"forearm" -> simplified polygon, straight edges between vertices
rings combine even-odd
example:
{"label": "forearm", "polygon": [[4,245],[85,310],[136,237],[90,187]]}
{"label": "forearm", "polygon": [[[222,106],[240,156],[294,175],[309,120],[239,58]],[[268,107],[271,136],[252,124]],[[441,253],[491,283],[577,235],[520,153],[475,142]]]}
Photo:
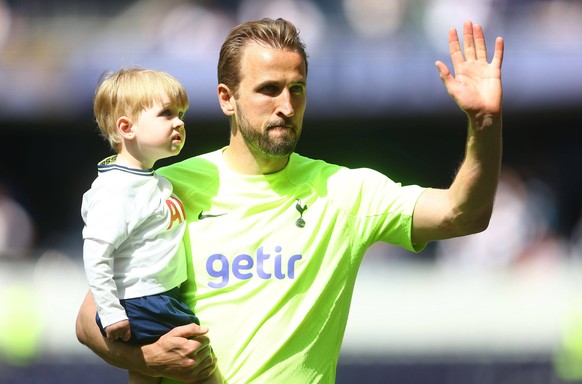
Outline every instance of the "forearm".
{"label": "forearm", "polygon": [[449,29],[449,49],[455,74],[441,61],[436,62],[440,77],[449,94],[469,118],[465,157],[449,189],[427,189],[420,197],[415,206],[412,223],[412,241],[419,244],[435,240],[445,239],[477,233],[487,228],[492,213],[500,172],[502,153],[502,101],[501,68],[504,50],[503,38],[498,37],[495,42],[494,54],[491,63],[487,63],[487,53],[482,27],[466,20],[463,27],[464,45],[462,51],[456,28]]}
{"label": "forearm", "polygon": [[184,382],[191,382],[209,377],[216,370],[216,359],[210,347],[210,340],[205,335],[209,330],[194,323],[177,327],[161,337],[154,343],[140,347],[117,341],[108,341],[102,336],[95,322],[95,315],[96,307],[90,292],[83,302],[76,321],[76,332],[79,341],[90,349],[108,363],[114,366],[143,374],[147,376],[172,378]]}
{"label": "forearm", "polygon": [[96,323],[95,319],[96,307],[91,293],[88,293],[82,304],[76,320],[76,332],[78,340],[89,348],[96,354],[109,364],[124,369],[146,373],[146,364],[140,347],[120,342],[110,342],[103,337]]}
{"label": "forearm", "polygon": [[456,235],[464,235],[482,231],[487,227],[492,211],[500,173],[502,154],[502,119],[501,114],[491,115],[481,115],[469,116],[469,121],[465,157],[448,192],[454,209],[452,215]]}

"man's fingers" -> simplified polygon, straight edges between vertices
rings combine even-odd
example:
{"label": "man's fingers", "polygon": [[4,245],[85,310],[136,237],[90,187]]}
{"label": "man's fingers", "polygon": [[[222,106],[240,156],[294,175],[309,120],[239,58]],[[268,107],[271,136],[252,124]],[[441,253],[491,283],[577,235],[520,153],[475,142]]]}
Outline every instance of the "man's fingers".
{"label": "man's fingers", "polygon": [[446,65],[441,61],[436,60],[435,65],[439,71],[439,75],[441,80],[445,85],[452,80],[453,80],[453,77],[450,71]]}
{"label": "man's fingers", "polygon": [[475,24],[473,29],[476,54],[477,60],[482,61],[487,61],[487,55],[486,42],[484,37],[484,33],[481,25]]}
{"label": "man's fingers", "polygon": [[200,357],[198,353],[195,357],[197,364],[195,369],[197,372],[197,376],[202,377],[207,377],[211,375],[217,367],[217,358],[210,347],[206,347],[208,348],[203,348],[206,350],[206,354],[204,357]]}
{"label": "man's fingers", "polygon": [[463,28],[463,36],[464,52],[464,56],[466,61],[472,61],[476,60],[476,51],[474,37],[474,30],[473,25],[471,21],[465,21]]}
{"label": "man's fingers", "polygon": [[495,43],[495,47],[494,54],[492,60],[492,64],[496,65],[499,68],[501,68],[503,60],[504,50],[504,42],[503,38],[499,37],[497,37]]}
{"label": "man's fingers", "polygon": [[195,359],[199,363],[203,361],[211,364],[215,357],[209,343],[209,340],[206,338],[202,340],[194,339],[196,340],[190,340],[190,342],[195,342],[199,344],[196,348],[191,356],[191,358]]}
{"label": "man's fingers", "polygon": [[177,337],[190,338],[206,334],[208,332],[208,328],[199,326],[194,323],[189,324],[177,327],[168,332],[168,335],[176,336]]}
{"label": "man's fingers", "polygon": [[457,30],[454,28],[450,28],[448,33],[449,45],[449,50],[454,71],[457,72],[457,66],[465,61],[461,48],[458,36]]}

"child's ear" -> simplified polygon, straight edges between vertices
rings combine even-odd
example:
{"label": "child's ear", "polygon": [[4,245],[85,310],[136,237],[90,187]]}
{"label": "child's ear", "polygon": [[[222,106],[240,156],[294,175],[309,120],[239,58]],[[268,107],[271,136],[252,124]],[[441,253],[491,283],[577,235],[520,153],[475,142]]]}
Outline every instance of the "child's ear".
{"label": "child's ear", "polygon": [[122,116],[117,120],[116,124],[118,133],[124,138],[127,139],[131,139],[134,137],[133,126],[131,119],[126,116]]}

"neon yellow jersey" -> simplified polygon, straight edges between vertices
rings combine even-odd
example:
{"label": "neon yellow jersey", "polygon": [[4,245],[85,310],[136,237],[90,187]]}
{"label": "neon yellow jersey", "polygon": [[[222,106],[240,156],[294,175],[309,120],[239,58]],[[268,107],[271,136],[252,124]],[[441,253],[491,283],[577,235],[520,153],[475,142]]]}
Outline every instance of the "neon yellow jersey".
{"label": "neon yellow jersey", "polygon": [[411,241],[411,218],[415,203],[424,189],[418,186],[403,186],[370,169],[350,169],[293,154],[286,168],[275,174],[254,176],[242,175],[227,169],[220,150],[162,168],[158,172],[172,182],[185,207],[188,227],[185,239],[189,262],[189,280],[181,286],[185,302],[192,307],[204,325],[210,328],[209,336],[221,371],[229,384],[237,383],[333,383],[358,267],[367,248],[376,241],[386,241],[418,252],[424,245],[412,246]]}

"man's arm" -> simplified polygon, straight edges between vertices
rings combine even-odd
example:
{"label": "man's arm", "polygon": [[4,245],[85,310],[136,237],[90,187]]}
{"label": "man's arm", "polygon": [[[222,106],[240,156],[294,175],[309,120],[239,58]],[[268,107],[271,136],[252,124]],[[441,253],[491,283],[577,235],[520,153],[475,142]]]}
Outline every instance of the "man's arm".
{"label": "man's arm", "polygon": [[175,328],[154,343],[142,346],[137,346],[117,341],[110,341],[103,337],[95,321],[96,308],[90,291],[82,304],[76,320],[76,332],[78,340],[85,345],[109,364],[120,368],[139,372],[148,376],[173,378],[182,381],[189,382],[208,377],[216,368],[216,359],[210,347],[209,339],[205,335],[208,330],[195,324],[191,324]]}
{"label": "man's arm", "polygon": [[496,40],[494,54],[490,64],[487,60],[487,52],[482,27],[467,21],[464,25],[463,32],[464,54],[461,48],[457,32],[453,27],[449,32],[449,48],[454,71],[454,76],[444,63],[437,61],[436,65],[447,91],[469,118],[465,157],[449,189],[428,189],[420,197],[416,205],[413,216],[413,243],[420,243],[477,233],[487,228],[492,211],[500,171],[502,152],[502,100],[501,69],[504,47],[503,41],[499,36]]}

